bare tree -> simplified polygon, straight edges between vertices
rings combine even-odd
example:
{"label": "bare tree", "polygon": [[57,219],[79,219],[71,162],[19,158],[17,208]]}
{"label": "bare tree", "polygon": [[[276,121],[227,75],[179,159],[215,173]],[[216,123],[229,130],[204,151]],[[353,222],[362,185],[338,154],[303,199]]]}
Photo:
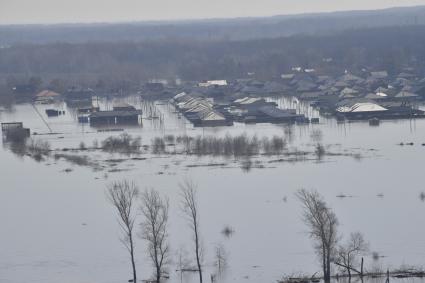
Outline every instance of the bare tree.
{"label": "bare tree", "polygon": [[356,233],[351,233],[349,238],[347,242],[339,247],[336,259],[334,263],[339,266],[345,269],[348,274],[350,280],[351,278],[351,272],[353,271],[357,273],[361,276],[363,275],[363,260],[360,266],[360,270],[354,267],[358,264],[358,257],[369,250],[369,244],[365,240],[362,233],[358,232],[354,232]]}
{"label": "bare tree", "polygon": [[153,189],[144,191],[141,198],[142,202],[140,209],[145,220],[141,223],[142,229],[142,238],[148,242],[148,252],[155,268],[156,282],[159,283],[164,272],[164,267],[166,266],[169,255],[168,230],[168,220],[169,202],[168,198],[161,198],[160,194],[156,190]]}
{"label": "bare tree", "polygon": [[118,215],[118,222],[123,232],[123,237],[120,239],[123,244],[130,253],[132,269],[133,273],[133,282],[137,282],[137,277],[136,272],[134,251],[133,230],[136,217],[134,204],[138,197],[139,193],[138,187],[132,182],[124,180],[125,181],[111,183],[107,188],[107,196],[113,206],[117,209]]}
{"label": "bare tree", "polygon": [[186,251],[185,247],[180,247],[177,252],[176,255],[176,261],[178,265],[178,269],[180,273],[180,282],[183,282],[183,272],[188,269],[192,264],[191,259],[189,258],[187,250]]}
{"label": "bare tree", "polygon": [[300,189],[296,194],[303,206],[304,210],[303,217],[304,221],[309,228],[310,237],[314,240],[314,245],[316,252],[320,258],[323,271],[323,276],[326,283],[330,283],[331,271],[331,265],[333,257],[335,253],[338,240],[337,230],[338,222],[337,218],[333,211],[329,208],[321,195],[315,191],[308,191],[304,189]]}
{"label": "bare tree", "polygon": [[221,275],[224,270],[227,266],[228,256],[226,251],[224,245],[220,243],[215,248],[215,266],[216,264],[218,274]]}
{"label": "bare tree", "polygon": [[180,184],[181,191],[182,205],[182,209],[187,218],[189,225],[193,232],[193,237],[195,248],[195,254],[196,262],[199,274],[199,279],[201,283],[203,282],[202,275],[202,252],[200,235],[199,226],[199,217],[198,208],[197,191],[196,186],[191,180],[187,180],[182,184]]}

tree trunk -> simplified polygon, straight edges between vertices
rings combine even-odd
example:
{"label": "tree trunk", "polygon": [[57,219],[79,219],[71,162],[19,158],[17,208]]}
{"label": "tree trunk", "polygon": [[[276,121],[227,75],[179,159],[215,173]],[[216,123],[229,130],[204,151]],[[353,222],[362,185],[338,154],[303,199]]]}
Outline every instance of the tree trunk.
{"label": "tree trunk", "polygon": [[347,270],[349,278],[349,281],[351,281],[351,272],[350,259],[349,261],[350,255],[348,255],[347,264]]}
{"label": "tree trunk", "polygon": [[135,263],[134,252],[134,248],[132,236],[130,233],[129,237],[130,243],[130,247],[131,261],[133,273],[133,282],[136,283],[137,281],[136,268]]}
{"label": "tree trunk", "polygon": [[323,245],[322,248],[322,258],[323,272],[323,276],[326,283],[327,266],[326,263],[326,251]]}
{"label": "tree trunk", "polygon": [[364,263],[364,259],[362,256],[361,261],[361,266],[360,273],[360,277],[363,278],[363,269]]}
{"label": "tree trunk", "polygon": [[195,234],[196,256],[197,263],[199,275],[200,283],[203,283],[202,272],[200,260],[199,249],[199,239],[198,234],[197,225],[195,225]]}
{"label": "tree trunk", "polygon": [[159,266],[157,266],[156,269],[156,282],[159,283],[160,283],[161,277],[161,271]]}
{"label": "tree trunk", "polygon": [[326,256],[326,274],[324,279],[325,283],[330,283],[331,276],[330,275],[331,271],[330,270],[331,261],[330,260],[330,251],[327,251]]}

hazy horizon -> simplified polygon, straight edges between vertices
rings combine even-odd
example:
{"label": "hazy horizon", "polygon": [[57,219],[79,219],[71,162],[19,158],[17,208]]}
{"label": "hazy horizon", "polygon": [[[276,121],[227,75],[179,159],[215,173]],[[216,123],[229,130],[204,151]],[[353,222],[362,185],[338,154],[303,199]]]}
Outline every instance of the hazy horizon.
{"label": "hazy horizon", "polygon": [[191,20],[251,17],[265,17],[279,15],[289,15],[346,11],[363,10],[373,10],[400,7],[411,7],[425,5],[425,0],[408,0],[404,1],[384,0],[369,1],[363,0],[348,0],[343,2],[336,0],[325,0],[312,3],[308,0],[301,0],[294,3],[289,0],[271,0],[255,1],[233,0],[230,4],[223,0],[210,1],[198,0],[184,0],[180,1],[160,0],[154,3],[143,0],[124,0],[119,2],[102,2],[98,0],[85,1],[81,0],[70,1],[60,0],[42,0],[31,2],[24,0],[0,0],[0,25],[29,24],[116,23],[123,22],[158,21]]}

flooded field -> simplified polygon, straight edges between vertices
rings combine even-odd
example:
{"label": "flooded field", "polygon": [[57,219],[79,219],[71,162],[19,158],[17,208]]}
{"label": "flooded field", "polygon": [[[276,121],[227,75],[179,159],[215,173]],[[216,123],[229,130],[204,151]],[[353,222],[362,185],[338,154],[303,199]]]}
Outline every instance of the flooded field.
{"label": "flooded field", "polygon": [[[124,130],[133,136],[140,136],[143,145],[150,145],[153,138],[167,135],[217,137],[241,135],[264,137],[281,136],[286,140],[289,151],[309,151],[308,159],[288,160],[281,156],[251,156],[249,166],[244,166],[246,161],[232,157],[173,154],[153,154],[148,151],[136,155],[110,154],[100,150],[78,151],[77,155],[84,155],[99,166],[79,166],[64,159],[51,157],[39,162],[29,157],[14,154],[4,144],[0,149],[0,224],[0,282],[64,283],[125,282],[130,278],[128,255],[118,239],[120,232],[113,209],[105,196],[105,187],[109,182],[124,179],[134,180],[141,189],[154,187],[170,198],[170,241],[173,253],[169,282],[190,282],[197,277],[187,274],[182,279],[177,267],[179,258],[191,249],[191,235],[180,209],[179,184],[188,177],[198,185],[201,232],[205,251],[206,283],[214,272],[215,247],[223,246],[227,255],[227,267],[219,282],[275,282],[285,275],[298,274],[313,274],[321,271],[306,229],[301,219],[301,207],[294,194],[299,188],[315,189],[321,193],[339,218],[341,236],[347,236],[352,232],[361,231],[370,244],[371,252],[365,259],[365,269],[370,270],[383,270],[405,266],[421,267],[425,261],[425,244],[423,220],[425,213],[425,198],[420,197],[425,190],[423,168],[425,157],[425,120],[382,121],[378,127],[372,127],[366,122],[338,124],[334,119],[320,118],[320,124],[298,125],[293,126],[265,124],[250,125],[238,124],[232,127],[206,128],[194,128],[165,103],[143,104],[133,97],[132,103],[145,109],[143,125]],[[62,149],[78,148],[81,142],[88,146],[123,132],[99,132],[87,125],[77,124],[75,112],[58,103],[55,108],[65,111],[65,115],[48,119],[44,110],[53,106],[24,104],[0,110],[0,122],[21,121],[37,135],[32,137],[49,141],[52,149],[63,154]],[[151,278],[152,269],[147,258],[143,241],[137,238],[136,251],[139,279]],[[280,107],[291,106],[310,117],[319,117],[318,113],[309,107],[287,98],[276,99]],[[330,152],[319,159],[312,152],[319,141]],[[221,233],[228,226],[233,232],[229,234]],[[107,108],[110,102],[102,101],[102,107]],[[161,118],[155,119],[149,118],[149,113]],[[403,279],[417,282],[421,280]]]}

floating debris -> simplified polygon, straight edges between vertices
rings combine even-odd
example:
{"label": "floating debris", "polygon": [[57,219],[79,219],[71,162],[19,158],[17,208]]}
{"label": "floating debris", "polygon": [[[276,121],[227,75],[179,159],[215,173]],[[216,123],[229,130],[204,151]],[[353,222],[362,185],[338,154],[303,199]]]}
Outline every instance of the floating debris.
{"label": "floating debris", "polygon": [[232,227],[227,225],[227,226],[224,227],[221,233],[228,238],[229,238],[233,235],[235,231]]}

